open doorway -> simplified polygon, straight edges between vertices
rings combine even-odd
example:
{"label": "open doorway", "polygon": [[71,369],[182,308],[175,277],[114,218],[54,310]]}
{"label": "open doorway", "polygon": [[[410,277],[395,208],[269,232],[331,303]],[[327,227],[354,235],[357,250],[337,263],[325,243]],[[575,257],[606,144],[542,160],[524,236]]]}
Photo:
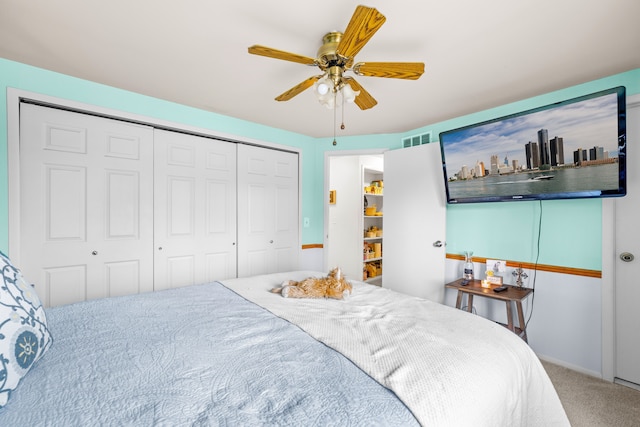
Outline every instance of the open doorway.
{"label": "open doorway", "polygon": [[[324,202],[324,266],[325,272],[338,265],[349,279],[362,280],[363,222],[363,167],[383,169],[383,150],[364,150],[362,151],[351,151],[329,152],[325,153],[325,175],[324,192],[327,196]],[[334,195],[330,201],[329,193]]]}

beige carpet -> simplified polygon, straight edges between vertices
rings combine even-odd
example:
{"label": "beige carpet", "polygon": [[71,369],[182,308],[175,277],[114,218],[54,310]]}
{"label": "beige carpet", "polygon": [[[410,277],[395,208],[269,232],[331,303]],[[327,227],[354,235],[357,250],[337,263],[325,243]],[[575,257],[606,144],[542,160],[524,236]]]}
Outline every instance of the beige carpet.
{"label": "beige carpet", "polygon": [[555,387],[573,427],[597,427],[609,426],[622,427],[640,427],[640,391],[624,386],[612,383],[587,375],[548,362],[542,361],[543,365],[548,373]]}

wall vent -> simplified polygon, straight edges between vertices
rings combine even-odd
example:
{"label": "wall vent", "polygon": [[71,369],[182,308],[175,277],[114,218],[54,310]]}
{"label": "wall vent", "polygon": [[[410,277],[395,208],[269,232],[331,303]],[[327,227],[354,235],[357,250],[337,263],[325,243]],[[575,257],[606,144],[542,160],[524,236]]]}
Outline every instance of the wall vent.
{"label": "wall vent", "polygon": [[432,133],[431,131],[425,133],[408,137],[402,139],[403,148],[406,148],[419,145],[426,144],[431,142]]}

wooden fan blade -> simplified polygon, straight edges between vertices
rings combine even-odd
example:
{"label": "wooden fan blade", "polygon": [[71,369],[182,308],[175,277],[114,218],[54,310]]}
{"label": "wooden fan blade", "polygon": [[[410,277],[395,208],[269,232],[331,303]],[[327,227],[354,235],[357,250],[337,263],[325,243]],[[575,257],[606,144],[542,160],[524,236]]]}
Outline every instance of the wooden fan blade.
{"label": "wooden fan blade", "polygon": [[355,97],[355,102],[361,110],[366,110],[371,108],[377,105],[377,101],[354,79],[350,77],[347,77],[342,79],[348,83],[354,91],[360,91],[359,95]]}
{"label": "wooden fan blade", "polygon": [[297,85],[275,98],[275,100],[280,101],[285,101],[289,100],[300,93],[312,86],[318,79],[323,76],[319,75],[315,76],[309,78]]}
{"label": "wooden fan blade", "polygon": [[363,62],[361,63],[357,63],[353,68],[353,70],[357,75],[379,77],[417,80],[424,72],[424,63],[412,62]]}
{"label": "wooden fan blade", "polygon": [[384,23],[387,18],[374,8],[359,5],[356,9],[336,49],[336,53],[345,58],[352,58],[359,52],[375,33]]}
{"label": "wooden fan blade", "polygon": [[259,55],[272,58],[300,63],[307,65],[317,65],[316,59],[309,57],[275,49],[263,46],[258,45],[254,45],[248,48],[248,52],[251,54]]}

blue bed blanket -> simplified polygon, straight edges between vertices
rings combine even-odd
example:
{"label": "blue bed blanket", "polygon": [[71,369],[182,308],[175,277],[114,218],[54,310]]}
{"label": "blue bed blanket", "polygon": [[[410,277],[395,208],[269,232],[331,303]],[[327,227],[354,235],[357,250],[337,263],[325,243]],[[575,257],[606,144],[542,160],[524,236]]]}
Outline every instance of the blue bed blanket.
{"label": "blue bed blanket", "polygon": [[0,426],[111,426],[228,426],[289,425],[410,426],[418,424],[412,414],[393,393],[379,384],[339,353],[312,338],[297,327],[246,300],[218,283],[200,285],[152,293],[91,301],[46,310],[54,344],[14,391],[7,406],[0,410]]}

